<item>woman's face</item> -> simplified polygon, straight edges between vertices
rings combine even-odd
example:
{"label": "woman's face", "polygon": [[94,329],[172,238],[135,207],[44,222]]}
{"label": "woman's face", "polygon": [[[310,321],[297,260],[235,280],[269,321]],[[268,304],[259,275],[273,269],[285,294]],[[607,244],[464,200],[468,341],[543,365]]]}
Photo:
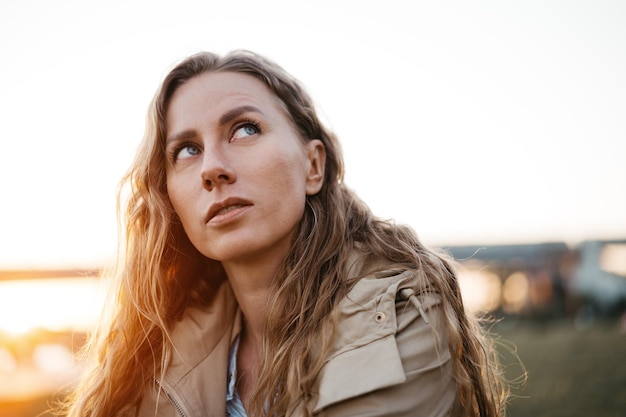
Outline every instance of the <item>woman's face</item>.
{"label": "woman's face", "polygon": [[172,204],[191,242],[205,256],[223,262],[280,262],[288,251],[296,228],[303,215],[306,195],[316,194],[322,186],[325,155],[323,146],[319,140],[303,141],[294,128],[283,105],[263,83],[252,76],[234,72],[203,73],[188,81],[175,92],[170,102],[166,116],[167,189]]}

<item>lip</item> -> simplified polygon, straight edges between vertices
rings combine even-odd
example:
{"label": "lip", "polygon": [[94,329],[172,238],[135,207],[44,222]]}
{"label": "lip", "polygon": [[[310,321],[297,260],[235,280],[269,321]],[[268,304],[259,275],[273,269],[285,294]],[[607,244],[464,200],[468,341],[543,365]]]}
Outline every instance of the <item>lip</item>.
{"label": "lip", "polygon": [[235,217],[253,205],[251,202],[245,199],[236,197],[230,197],[212,204],[209,209],[204,223],[221,223]]}

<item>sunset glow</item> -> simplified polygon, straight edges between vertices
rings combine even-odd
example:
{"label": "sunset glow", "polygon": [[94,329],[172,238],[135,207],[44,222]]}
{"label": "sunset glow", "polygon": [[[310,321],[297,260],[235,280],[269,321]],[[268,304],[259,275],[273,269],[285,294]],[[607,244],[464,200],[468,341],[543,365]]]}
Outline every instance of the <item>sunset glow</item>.
{"label": "sunset glow", "polygon": [[499,276],[484,268],[482,264],[475,264],[469,263],[466,265],[460,265],[458,271],[458,281],[465,305],[468,310],[475,313],[492,311],[500,306],[501,298],[501,282]]}
{"label": "sunset glow", "polygon": [[0,282],[0,330],[13,334],[24,334],[31,330],[40,329],[51,331],[87,331],[94,325],[101,310],[105,293],[103,282],[94,278],[56,278],[52,279],[38,279],[7,281]]}

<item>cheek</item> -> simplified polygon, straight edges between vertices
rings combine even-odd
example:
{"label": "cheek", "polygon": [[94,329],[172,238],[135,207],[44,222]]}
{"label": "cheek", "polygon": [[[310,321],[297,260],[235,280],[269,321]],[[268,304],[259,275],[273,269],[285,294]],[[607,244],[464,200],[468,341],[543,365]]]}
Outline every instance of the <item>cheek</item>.
{"label": "cheek", "polygon": [[264,167],[261,171],[261,176],[267,183],[267,187],[277,198],[290,200],[299,199],[304,199],[306,195],[305,185],[306,185],[304,168],[300,164],[296,162],[291,158],[277,158],[270,164]]}
{"label": "cheek", "polygon": [[278,216],[290,227],[302,217],[306,200],[306,186],[304,176],[301,169],[286,161],[284,162],[277,162],[273,167],[272,173],[268,175],[269,181],[268,187],[269,193],[273,196],[276,212],[281,214]]}
{"label": "cheek", "polygon": [[166,189],[170,202],[176,211],[178,211],[177,208],[178,188],[176,185],[175,181],[168,175],[166,182]]}
{"label": "cheek", "polygon": [[295,144],[288,143],[283,149],[270,148],[266,153],[254,155],[255,167],[251,169],[259,176],[269,180],[269,182],[278,187],[297,188],[305,185],[308,165],[306,157],[299,143]]}
{"label": "cheek", "polygon": [[190,192],[187,190],[188,182],[179,180],[180,178],[168,176],[166,186],[169,199],[176,213],[184,224],[187,216],[186,215],[185,209],[191,207],[190,202]]}

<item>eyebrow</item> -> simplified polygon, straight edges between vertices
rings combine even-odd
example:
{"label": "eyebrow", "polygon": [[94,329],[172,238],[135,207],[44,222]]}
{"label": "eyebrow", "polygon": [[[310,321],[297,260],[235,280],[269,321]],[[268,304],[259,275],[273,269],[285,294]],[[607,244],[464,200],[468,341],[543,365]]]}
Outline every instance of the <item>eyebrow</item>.
{"label": "eyebrow", "polygon": [[221,116],[219,120],[219,124],[222,125],[227,124],[241,115],[250,112],[258,113],[264,115],[260,109],[255,106],[251,105],[242,105],[244,106],[237,107],[228,111]]}
{"label": "eyebrow", "polygon": [[186,130],[181,132],[173,134],[173,135],[166,138],[166,145],[170,143],[175,142],[183,141],[192,139],[197,136],[196,131],[194,130]]}
{"label": "eyebrow", "polygon": [[[228,111],[221,116],[218,121],[219,125],[223,125],[227,124],[233,120],[237,118],[243,114],[251,112],[258,113],[264,116],[264,114],[258,107],[251,105],[242,105],[244,106],[237,107]],[[197,134],[195,130],[191,129],[190,130],[186,130],[179,133],[176,133],[166,139],[166,144],[183,140],[188,140],[194,138]]]}

